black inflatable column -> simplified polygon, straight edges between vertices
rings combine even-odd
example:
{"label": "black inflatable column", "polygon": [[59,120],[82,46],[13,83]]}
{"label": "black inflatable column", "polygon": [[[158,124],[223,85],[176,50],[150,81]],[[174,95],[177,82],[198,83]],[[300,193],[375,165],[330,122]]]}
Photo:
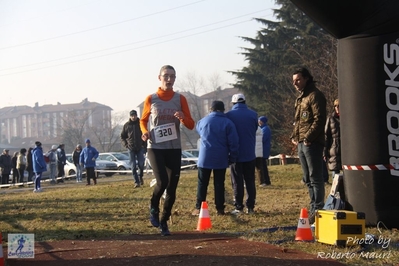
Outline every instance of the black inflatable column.
{"label": "black inflatable column", "polygon": [[346,198],[350,206],[355,211],[366,213],[366,224],[375,226],[380,220],[388,227],[399,227],[399,49],[399,0],[364,0],[360,1],[335,0],[331,1],[307,0],[290,0],[311,17],[317,23],[339,39],[338,46],[338,75],[341,122],[341,138],[342,161],[344,168],[344,182]]}

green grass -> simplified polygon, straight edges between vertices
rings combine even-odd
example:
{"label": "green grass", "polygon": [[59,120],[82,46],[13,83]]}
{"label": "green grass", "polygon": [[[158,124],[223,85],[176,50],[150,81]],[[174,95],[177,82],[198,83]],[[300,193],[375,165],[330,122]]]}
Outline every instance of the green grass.
{"label": "green grass", "polygon": [[[89,187],[70,181],[65,185],[50,188],[47,183],[43,183],[44,193],[32,193],[32,189],[21,190],[12,188],[8,189],[9,193],[2,193],[7,189],[2,189],[1,199],[0,230],[5,238],[8,233],[35,233],[35,241],[47,241],[69,239],[89,239],[110,238],[130,234],[159,234],[158,230],[152,227],[148,221],[149,201],[153,189],[148,186],[153,176],[145,175],[145,187],[133,189],[133,182],[131,176],[116,176],[109,178],[101,178],[98,185]],[[302,173],[299,165],[269,166],[272,186],[264,188],[257,188],[257,201],[254,215],[243,214],[236,216],[231,215],[217,216],[214,205],[213,188],[213,182],[209,185],[208,194],[208,203],[212,226],[211,232],[232,234],[249,240],[266,242],[286,248],[297,249],[316,255],[320,252],[327,254],[355,254],[353,259],[342,258],[337,260],[348,265],[397,265],[399,261],[399,234],[397,230],[389,230],[385,229],[380,232],[375,228],[366,228],[366,232],[390,240],[388,247],[384,249],[377,245],[370,245],[366,251],[376,253],[368,255],[380,256],[390,254],[390,258],[379,258],[371,259],[360,256],[360,246],[342,248],[314,242],[298,242],[294,240],[296,230],[278,230],[270,233],[262,229],[297,225],[301,208],[308,207],[309,199],[307,189],[300,182]],[[197,183],[197,171],[191,171],[182,172],[177,192],[177,198],[173,209],[172,222],[170,226],[171,232],[182,231],[195,231],[199,219],[190,215],[194,208]],[[226,183],[226,211],[231,211],[233,207],[233,198],[230,179],[227,170]],[[326,187],[327,194],[331,187]],[[106,182],[114,179],[116,182]],[[6,238],[3,245],[7,245]]]}

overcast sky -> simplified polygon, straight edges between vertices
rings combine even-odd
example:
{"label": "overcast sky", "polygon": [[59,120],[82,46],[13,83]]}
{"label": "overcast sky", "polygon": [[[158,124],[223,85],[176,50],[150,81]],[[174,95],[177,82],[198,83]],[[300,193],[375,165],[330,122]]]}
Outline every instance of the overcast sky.
{"label": "overcast sky", "polygon": [[274,20],[272,8],[277,8],[272,0],[206,0],[202,1],[188,0],[163,1],[157,0],[144,1],[132,0],[0,0],[0,106],[28,105],[33,107],[37,101],[39,105],[76,103],[85,99],[110,106],[116,112],[126,112],[137,107],[147,95],[155,92],[159,84],[158,75],[161,66],[167,64],[174,66],[177,72],[177,79],[182,79],[190,72],[206,79],[218,73],[223,89],[236,81],[227,71],[238,70],[247,65],[239,47],[253,47],[237,36],[254,37],[263,25],[253,20],[254,17]]}

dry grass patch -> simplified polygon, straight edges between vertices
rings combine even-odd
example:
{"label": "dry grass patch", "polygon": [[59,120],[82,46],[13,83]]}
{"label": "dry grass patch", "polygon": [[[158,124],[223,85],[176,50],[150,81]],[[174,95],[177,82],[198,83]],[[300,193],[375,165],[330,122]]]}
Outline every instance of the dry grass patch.
{"label": "dry grass patch", "polygon": [[[44,183],[44,193],[32,193],[32,189],[9,189],[10,193],[1,194],[2,212],[0,216],[0,229],[4,237],[9,233],[35,233],[35,241],[47,240],[112,238],[119,235],[134,234],[159,234],[158,230],[152,227],[148,221],[149,201],[153,189],[148,186],[152,176],[147,175],[145,179],[145,186],[134,190],[132,178],[128,176],[118,176],[100,179],[98,185],[89,187],[69,181],[69,184],[51,187]],[[356,254],[353,258],[344,257],[337,260],[350,265],[397,265],[399,261],[399,253],[398,246],[399,234],[397,230],[382,230],[381,234],[376,228],[367,228],[366,232],[391,240],[388,248],[383,248],[379,245],[369,245],[364,252],[375,252],[374,257],[390,252],[391,256],[387,258],[367,258],[361,255],[361,247],[341,248],[315,242],[309,243],[298,242],[294,241],[296,229],[287,230],[297,225],[301,207],[308,207],[309,202],[307,188],[300,183],[302,173],[299,165],[269,166],[272,185],[264,188],[257,187],[257,200],[254,215],[243,214],[236,216],[231,215],[217,216],[214,205],[213,188],[213,182],[211,182],[208,191],[208,203],[212,224],[211,232],[231,234],[251,240],[266,242],[286,248],[297,249],[317,255],[319,251],[328,254]],[[177,193],[177,197],[170,227],[171,232],[178,231],[195,231],[199,219],[190,215],[194,208],[197,184],[197,171],[188,171],[182,173]],[[227,173],[226,182],[226,211],[231,211],[233,207],[233,198],[229,173]],[[327,193],[330,188],[326,187]]]}

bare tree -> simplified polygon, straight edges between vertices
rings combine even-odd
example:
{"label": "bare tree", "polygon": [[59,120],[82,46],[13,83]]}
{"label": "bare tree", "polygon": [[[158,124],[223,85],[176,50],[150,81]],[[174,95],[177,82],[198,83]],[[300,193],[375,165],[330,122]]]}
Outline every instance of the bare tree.
{"label": "bare tree", "polygon": [[80,111],[76,111],[72,110],[72,111],[67,112],[65,116],[61,117],[61,119],[57,126],[60,130],[62,138],[62,142],[64,143],[66,147],[71,148],[75,147],[78,143],[82,143],[83,140],[87,133],[87,125],[89,117],[93,114],[93,110]]}
{"label": "bare tree", "polygon": [[[220,76],[216,73],[210,76],[206,83],[203,77],[199,76],[194,72],[190,72],[186,74],[175,83],[175,86],[187,99],[192,116],[195,121],[197,121],[202,118],[205,114],[203,110],[203,105],[199,96],[199,95],[213,91],[220,90],[221,85]],[[181,128],[183,148],[196,148],[199,136],[195,130],[189,130],[183,126]]]}
{"label": "bare tree", "polygon": [[116,113],[112,116],[111,127],[106,127],[106,128],[95,126],[91,127],[92,134],[94,139],[97,144],[97,149],[101,152],[117,151],[121,151],[120,133],[122,129],[123,123],[126,118],[124,113]]}

